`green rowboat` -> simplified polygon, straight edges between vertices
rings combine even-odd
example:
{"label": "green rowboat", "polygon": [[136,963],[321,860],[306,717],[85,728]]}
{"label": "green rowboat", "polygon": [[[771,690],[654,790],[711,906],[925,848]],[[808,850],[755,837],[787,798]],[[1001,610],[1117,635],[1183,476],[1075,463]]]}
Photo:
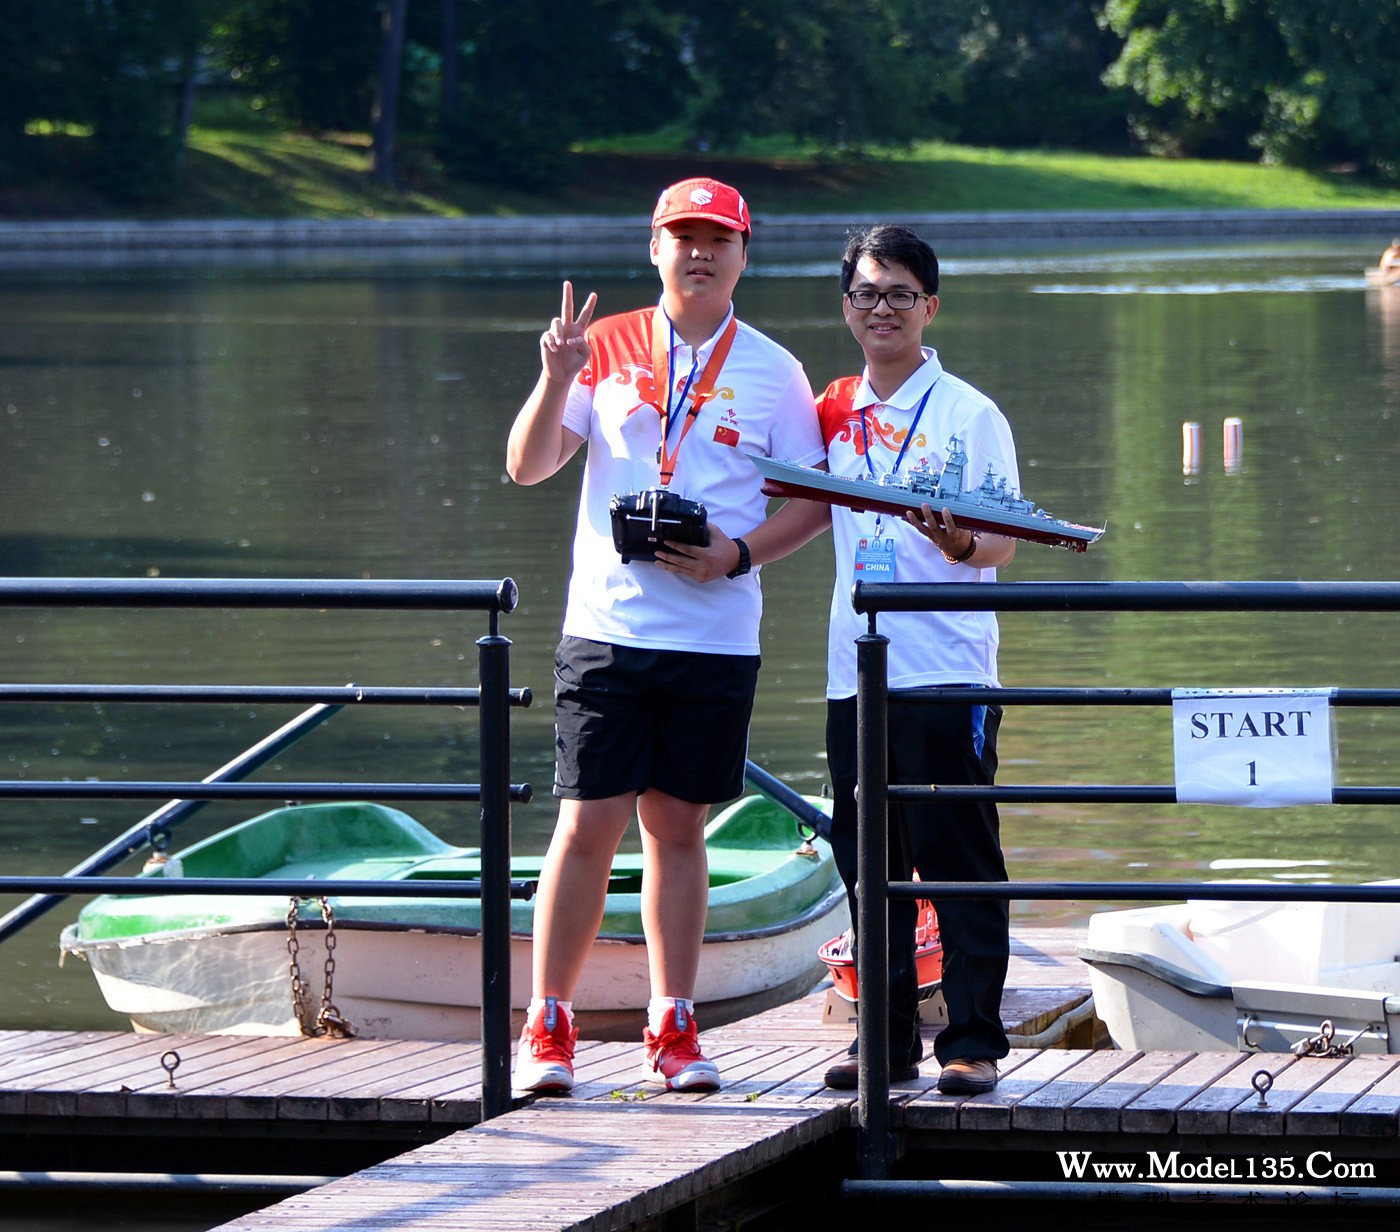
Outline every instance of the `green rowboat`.
{"label": "green rowboat", "polygon": [[[281,896],[201,895],[98,896],[62,934],[62,950],[89,961],[108,1005],[146,1031],[273,1034],[319,1033],[325,1026],[324,1008],[363,1038],[464,1039],[480,1035],[480,901],[466,898],[377,898],[369,894],[296,902]],[[706,826],[710,881],[707,924],[696,995],[698,1021],[712,1026],[806,993],[823,977],[817,947],[849,924],[845,895],[825,840],[803,840],[791,814],[765,795],[750,795],[727,807]],[[403,812],[369,802],[297,805],[268,812],[179,851],[143,874],[158,877],[405,881],[477,879],[480,871],[479,850],[451,846]],[[613,866],[603,924],[574,1000],[581,1029],[594,1038],[639,1031],[650,988],[640,918],[641,855],[620,852]],[[512,903],[511,1003],[522,1010],[530,990],[532,902]],[[539,856],[513,858],[512,879],[532,881],[539,876]]]}

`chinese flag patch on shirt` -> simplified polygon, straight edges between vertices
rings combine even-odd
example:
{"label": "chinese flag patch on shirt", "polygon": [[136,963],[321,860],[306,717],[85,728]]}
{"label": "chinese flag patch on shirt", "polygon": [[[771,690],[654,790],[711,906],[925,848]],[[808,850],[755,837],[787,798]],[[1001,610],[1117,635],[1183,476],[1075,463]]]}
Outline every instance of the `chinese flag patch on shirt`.
{"label": "chinese flag patch on shirt", "polygon": [[739,432],[732,427],[722,424],[716,427],[713,439],[717,442],[730,447],[736,447],[740,439]]}

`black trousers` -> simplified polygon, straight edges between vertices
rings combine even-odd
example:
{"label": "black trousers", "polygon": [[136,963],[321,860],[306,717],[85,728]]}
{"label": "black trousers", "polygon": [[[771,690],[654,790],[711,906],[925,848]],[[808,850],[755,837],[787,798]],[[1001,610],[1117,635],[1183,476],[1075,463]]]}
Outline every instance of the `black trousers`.
{"label": "black trousers", "polygon": [[[935,900],[943,948],[943,988],[949,1022],[935,1039],[934,1050],[940,1064],[959,1057],[999,1060],[1010,1051],[999,1013],[1009,957],[1009,907],[1006,900]],[[1007,881],[999,837],[999,817],[994,803],[893,802],[888,809],[890,880],[910,880],[915,869],[923,880],[966,881]],[[1001,715],[999,707],[963,705],[891,705],[888,727],[888,771],[890,784],[992,785],[997,767],[996,741]],[[834,856],[847,891],[853,921],[858,919],[856,896],[857,860],[856,829],[856,698],[828,701],[827,750],[834,794],[831,839]],[[912,899],[889,900],[891,1064],[921,1059],[917,1019],[917,974],[914,963],[916,907]]]}

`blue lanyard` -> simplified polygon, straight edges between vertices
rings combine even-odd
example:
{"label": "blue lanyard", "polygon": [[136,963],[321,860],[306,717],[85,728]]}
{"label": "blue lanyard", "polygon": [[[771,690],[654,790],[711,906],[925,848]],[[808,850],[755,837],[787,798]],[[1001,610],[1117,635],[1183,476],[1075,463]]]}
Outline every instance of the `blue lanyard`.
{"label": "blue lanyard", "polygon": [[[697,374],[698,364],[698,348],[692,348],[692,367],[680,393],[679,405],[683,407]],[[666,410],[665,425],[667,442],[675,420],[683,420],[684,416],[672,417],[673,383],[668,380],[666,395]],[[670,355],[675,355],[675,332],[674,325],[668,317]]]}
{"label": "blue lanyard", "polygon": [[[937,377],[919,403],[904,442],[900,449],[891,473],[896,475],[903,461],[906,452],[919,424],[920,419],[933,388],[937,383]],[[861,407],[861,423],[865,462],[869,473],[874,478],[875,472],[870,457],[870,443],[866,420],[865,407]]]}

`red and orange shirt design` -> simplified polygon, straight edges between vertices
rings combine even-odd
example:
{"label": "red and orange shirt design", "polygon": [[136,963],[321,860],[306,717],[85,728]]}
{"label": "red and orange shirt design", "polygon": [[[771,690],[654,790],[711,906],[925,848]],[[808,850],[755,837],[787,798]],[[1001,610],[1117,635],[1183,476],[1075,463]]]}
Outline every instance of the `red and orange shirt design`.
{"label": "red and orange shirt design", "polygon": [[[867,433],[873,442],[877,440],[894,455],[898,457],[909,431],[881,419],[877,407],[867,408],[862,431],[862,415],[853,405],[862,382],[862,377],[845,377],[833,382],[816,401],[823,439],[829,450],[836,444],[849,446],[857,457],[865,457]],[[918,432],[910,443],[915,454],[927,450],[928,440],[923,432]]]}
{"label": "red and orange shirt design", "polygon": [[[591,352],[589,361],[578,377],[580,384],[597,390],[610,383],[615,389],[634,388],[636,400],[622,412],[628,417],[646,408],[661,414],[663,402],[649,358],[652,353],[652,328],[656,310],[648,308],[606,318],[590,327],[588,336]],[[712,439],[722,445],[737,448],[741,437],[740,423],[734,403],[735,391],[731,386],[717,385],[704,400],[705,404],[715,403],[719,422],[714,428]],[[687,384],[687,372],[679,371],[674,374],[672,404],[676,407]]]}

